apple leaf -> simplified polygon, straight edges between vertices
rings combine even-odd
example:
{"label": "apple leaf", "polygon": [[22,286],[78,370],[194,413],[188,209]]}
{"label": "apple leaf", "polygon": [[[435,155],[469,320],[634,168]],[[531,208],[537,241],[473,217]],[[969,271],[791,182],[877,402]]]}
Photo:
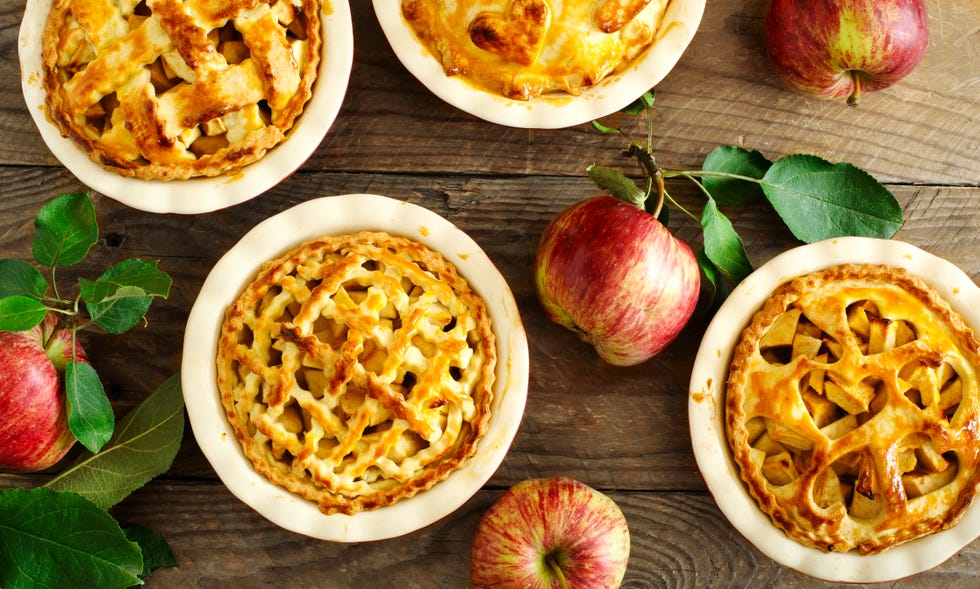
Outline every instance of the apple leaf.
{"label": "apple leaf", "polygon": [[157,267],[157,261],[145,261],[135,258],[131,258],[114,265],[95,281],[82,280],[82,298],[88,303],[99,303],[116,296],[121,287],[135,287],[141,290],[144,294],[164,297],[168,296],[172,281],[168,275]]}
{"label": "apple leaf", "polygon": [[586,170],[593,182],[601,189],[608,190],[613,196],[642,209],[648,196],[634,181],[617,170],[600,166],[590,165]]}
{"label": "apple leaf", "polygon": [[696,257],[707,284],[702,283],[706,288],[702,295],[705,297],[705,304],[713,311],[717,309],[730,293],[732,289],[732,284],[724,279],[717,267],[707,256],[703,248],[697,252]]}
{"label": "apple leaf", "polygon": [[752,272],[752,267],[744,248],[743,242],[734,229],[729,219],[720,212],[714,200],[708,199],[702,213],[700,222],[703,229],[705,255],[731,284],[737,284]]}
{"label": "apple leaf", "polygon": [[0,259],[0,297],[20,295],[40,299],[44,296],[48,288],[48,282],[40,271],[23,260],[11,259]]}
{"label": "apple leaf", "polygon": [[83,454],[74,463],[45,485],[59,491],[70,491],[84,496],[104,509],[108,509],[153,478],[169,469],[180,446],[184,427],[184,414],[179,375],[174,375],[120,421],[113,436],[98,454]]}
{"label": "apple leaf", "polygon": [[654,106],[655,98],[655,92],[652,90],[643,94],[635,100],[629,105],[622,109],[622,112],[633,115],[639,114]]}
{"label": "apple leaf", "polygon": [[145,315],[152,301],[152,296],[147,296],[140,290],[132,287],[125,287],[115,296],[100,303],[85,305],[93,322],[108,333],[115,334],[124,333],[136,325]]}
{"label": "apple leaf", "polygon": [[176,567],[178,563],[170,547],[161,534],[140,526],[128,526],[123,530],[127,538],[139,545],[143,556],[143,569],[139,576],[140,580],[146,580],[156,569]]}
{"label": "apple leaf", "polygon": [[36,232],[32,246],[33,257],[39,264],[51,267],[72,265],[84,259],[90,249],[98,240],[99,232],[94,207],[87,193],[71,193],[57,197],[42,207],[35,219]]}
{"label": "apple leaf", "polygon": [[145,316],[154,296],[168,297],[171,284],[171,279],[166,273],[158,269],[155,261],[146,262],[138,259],[129,259],[114,265],[95,281],[80,279],[81,297],[93,322],[108,333],[117,334],[124,333],[134,326]]}
{"label": "apple leaf", "polygon": [[70,360],[66,365],[65,380],[66,397],[68,404],[68,423],[71,431],[82,445],[93,453],[98,452],[112,436],[114,427],[114,414],[97,373],[90,364]]}
{"label": "apple leaf", "polygon": [[868,173],[846,162],[834,164],[814,155],[796,154],[786,156],[776,161],[761,180],[761,186],[767,198],[796,238],[807,243],[843,236],[859,236],[889,238],[903,226],[903,214],[901,206],[890,191]]}
{"label": "apple leaf", "polygon": [[40,323],[44,318],[48,309],[39,301],[32,297],[19,295],[0,298],[0,331],[6,331],[17,332],[31,329]]}
{"label": "apple leaf", "polygon": [[[708,172],[717,172],[729,175],[743,176],[757,180],[761,179],[773,163],[756,149],[751,151],[736,146],[719,146],[707,156],[702,166],[702,170]],[[704,176],[701,182],[719,205],[743,205],[762,200],[766,197],[757,181],[748,180],[726,176]]]}
{"label": "apple leaf", "polygon": [[128,539],[118,524],[108,513],[81,496],[40,487],[32,489],[17,488],[0,491],[0,585],[6,589],[49,589],[67,587],[127,588],[141,583],[139,576],[144,568],[140,546]]}

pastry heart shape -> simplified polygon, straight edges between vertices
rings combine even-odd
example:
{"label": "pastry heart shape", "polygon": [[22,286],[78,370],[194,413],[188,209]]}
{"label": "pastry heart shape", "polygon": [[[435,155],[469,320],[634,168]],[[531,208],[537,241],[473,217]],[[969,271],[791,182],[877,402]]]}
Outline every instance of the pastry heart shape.
{"label": "pastry heart shape", "polygon": [[546,0],[511,0],[504,11],[498,12],[487,11],[479,13],[471,22],[468,29],[471,40],[478,47],[517,64],[529,66],[535,63],[542,49],[551,21],[551,9]]}
{"label": "pastry heart shape", "polygon": [[608,34],[616,32],[631,21],[649,4],[650,0],[607,0],[604,2],[600,3],[595,12],[595,21],[598,28],[603,32]]}

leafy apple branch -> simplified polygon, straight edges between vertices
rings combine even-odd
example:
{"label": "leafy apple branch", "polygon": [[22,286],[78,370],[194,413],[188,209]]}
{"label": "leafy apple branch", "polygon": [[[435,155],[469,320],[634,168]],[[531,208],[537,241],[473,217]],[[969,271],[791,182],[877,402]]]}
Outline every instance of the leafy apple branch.
{"label": "leafy apple branch", "polygon": [[177,566],[177,561],[165,538],[157,532],[138,526],[121,526],[108,511],[132,492],[169,469],[181,445],[185,416],[179,374],[174,374],[121,420],[118,429],[99,453],[81,453],[76,460],[41,487],[0,489],[0,586],[7,588],[32,587],[82,587],[97,586],[104,589],[123,589],[139,585],[157,570]]}
{"label": "leafy apple branch", "polygon": [[[720,210],[720,206],[741,206],[763,201],[768,202],[797,239],[807,243],[849,235],[890,239],[904,224],[902,207],[890,191],[868,173],[846,162],[832,163],[814,155],[792,153],[773,162],[757,151],[733,146],[719,146],[707,156],[700,170],[673,170],[661,167],[653,155],[654,94],[651,90],[622,111],[632,115],[645,114],[646,140],[641,144],[621,128],[608,127],[594,120],[593,127],[602,132],[619,134],[629,142],[624,155],[635,159],[644,174],[643,187],[618,170],[594,165],[587,167],[588,175],[598,187],[657,216],[666,226],[670,206],[690,217],[703,228],[703,248],[697,257],[702,269],[718,294],[740,282],[754,270],[741,239],[731,222]],[[684,178],[696,184],[707,200],[699,217],[671,198],[664,181],[671,178]]]}
{"label": "leafy apple branch", "polygon": [[35,235],[32,244],[32,256],[36,264],[49,270],[50,282],[41,271],[27,261],[16,259],[0,259],[0,331],[26,331],[38,326],[50,312],[60,315],[59,323],[72,331],[72,339],[65,374],[65,386],[69,409],[68,422],[73,435],[91,452],[96,453],[112,437],[114,426],[113,411],[95,369],[76,355],[75,341],[80,330],[95,327],[111,334],[122,334],[143,320],[154,297],[168,297],[171,278],[157,267],[157,262],[131,258],[115,264],[95,280],[79,279],[77,293],[69,299],[60,294],[56,277],[58,269],[76,264],[84,259],[98,241],[99,233],[94,207],[87,193],[72,193],[57,197],[41,208],[34,221]]}

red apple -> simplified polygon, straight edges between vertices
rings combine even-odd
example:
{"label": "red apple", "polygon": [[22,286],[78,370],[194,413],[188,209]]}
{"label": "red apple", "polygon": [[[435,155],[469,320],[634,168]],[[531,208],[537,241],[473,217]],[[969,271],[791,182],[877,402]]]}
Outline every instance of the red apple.
{"label": "red apple", "polygon": [[[76,441],[68,426],[63,376],[66,365],[71,359],[72,332],[68,329],[56,329],[56,315],[48,314],[43,322],[31,330],[22,332],[0,332],[0,471],[15,472],[32,472],[46,469],[60,460]],[[76,340],[75,355],[77,361],[88,363],[88,359]]]}
{"label": "red apple", "polygon": [[774,70],[790,87],[803,94],[830,99],[847,98],[850,105],[857,105],[862,91],[879,90],[890,86],[910,73],[922,61],[928,42],[928,26],[926,12],[922,0],[772,0],[766,16],[766,45]]}
{"label": "red apple", "polygon": [[549,318],[573,331],[593,345],[602,359],[613,365],[626,366],[638,364],[657,354],[675,338],[690,319],[698,299],[700,284],[699,266],[689,246],[672,235],[655,217],[638,207],[611,196],[599,196],[574,204],[553,220],[545,230],[538,247],[535,265],[535,278],[538,295]]}
{"label": "red apple", "polygon": [[476,588],[515,589],[613,589],[619,587],[626,571],[630,548],[630,536],[626,520],[621,510],[611,498],[578,481],[568,478],[558,477],[525,481],[512,487],[486,512],[479,525],[474,539],[471,556],[471,581]]}

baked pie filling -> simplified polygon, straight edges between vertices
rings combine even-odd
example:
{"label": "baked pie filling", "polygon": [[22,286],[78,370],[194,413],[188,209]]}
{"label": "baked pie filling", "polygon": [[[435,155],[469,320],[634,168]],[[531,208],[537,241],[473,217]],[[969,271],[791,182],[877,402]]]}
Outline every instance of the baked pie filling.
{"label": "baked pie filling", "polygon": [[628,66],[655,41],[669,0],[402,0],[402,14],[419,39],[440,62],[447,76],[458,76],[478,87],[511,99],[529,100],[544,94],[564,92],[574,95]]}
{"label": "baked pie filling", "polygon": [[980,483],[980,428],[978,378],[980,359],[976,337],[961,318],[932,288],[902,269],[868,265],[842,265],[796,279],[778,288],[743,332],[731,365],[726,398],[726,424],[729,443],[742,477],[758,504],[787,535],[803,544],[827,551],[877,553],[897,544],[954,526],[972,501]]}
{"label": "baked pie filling", "polygon": [[273,482],[317,503],[322,512],[350,514],[391,504],[442,481],[474,453],[488,423],[496,363],[495,339],[485,304],[450,262],[420,243],[381,232],[363,232],[314,240],[267,264],[227,311],[220,334],[217,362],[218,386],[226,415],[254,469]]}
{"label": "baked pie filling", "polygon": [[321,37],[319,0],[54,0],[41,41],[47,117],[102,167],[125,176],[166,180],[229,174],[261,158],[269,150],[283,141],[310,97],[319,61]]}

